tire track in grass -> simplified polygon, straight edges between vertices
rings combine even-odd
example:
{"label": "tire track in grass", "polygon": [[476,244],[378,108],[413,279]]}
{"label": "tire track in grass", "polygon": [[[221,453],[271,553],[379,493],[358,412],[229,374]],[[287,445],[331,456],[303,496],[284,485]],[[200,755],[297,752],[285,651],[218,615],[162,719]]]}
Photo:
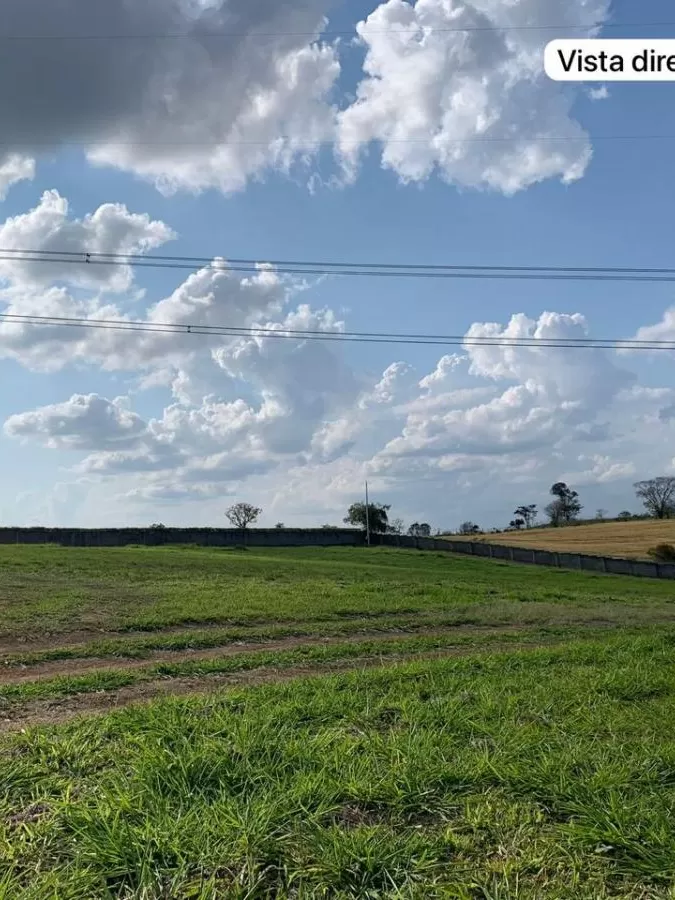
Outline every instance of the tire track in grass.
{"label": "tire track in grass", "polygon": [[[527,616],[513,622],[501,614],[490,616],[460,612],[454,614],[422,613],[413,617],[407,614],[389,615],[385,618],[361,617],[349,621],[318,619],[310,619],[290,625],[283,624],[259,627],[225,627],[221,625],[181,628],[170,628],[147,632],[87,632],[84,638],[77,632],[78,641],[71,640],[75,635],[53,635],[29,642],[19,641],[0,646],[0,683],[11,678],[2,674],[13,669],[36,672],[51,663],[83,661],[82,669],[89,667],[89,660],[150,660],[172,652],[192,653],[233,645],[262,645],[278,641],[300,639],[305,641],[386,635],[424,634],[437,629],[462,634],[467,632],[486,633],[497,630],[538,629],[544,631],[554,629],[632,627],[643,624],[660,625],[675,625],[675,615],[651,615],[646,622],[643,616],[610,616],[609,611],[592,609],[584,615]],[[70,671],[69,666],[64,666],[63,671]]]}
{"label": "tire track in grass", "polygon": [[112,658],[98,657],[40,661],[25,663],[9,660],[0,669],[0,685],[18,685],[37,681],[97,672],[142,670],[156,663],[200,662],[254,652],[278,652],[313,646],[326,647],[357,643],[361,641],[384,643],[419,638],[456,637],[458,644],[479,644],[504,635],[540,636],[545,633],[542,629],[511,625],[499,627],[463,626],[450,625],[406,630],[397,629],[390,632],[366,631],[342,635],[314,635],[291,636],[275,640],[234,640],[201,649],[186,648],[178,651],[157,649],[138,659],[127,657]]}
{"label": "tire track in grass", "polygon": [[[103,715],[128,706],[147,703],[164,697],[187,697],[227,689],[232,690],[242,687],[251,687],[302,678],[317,678],[378,667],[390,667],[404,663],[449,657],[481,656],[474,646],[409,654],[396,654],[331,660],[321,665],[294,665],[286,667],[260,667],[238,672],[187,677],[156,679],[111,690],[103,690],[93,693],[77,694],[57,699],[32,701],[5,712],[0,711],[0,734],[40,725],[59,725],[85,715]],[[494,645],[490,652],[517,652],[559,646],[559,642],[539,644]]]}
{"label": "tire track in grass", "polygon": [[[377,652],[379,641],[323,647],[306,645],[290,651],[242,653],[227,657],[171,664],[166,663],[135,671],[128,669],[100,673],[100,680],[93,676],[4,686],[0,691],[0,732],[13,731],[37,724],[59,724],[82,714],[102,712],[163,696],[181,696],[204,693],[226,686],[231,687],[280,681],[302,676],[317,676],[418,660],[470,656],[480,657],[496,653],[514,653],[561,647],[572,641],[579,642],[579,636],[571,633],[566,638],[552,637],[548,640],[500,642],[497,634],[494,643],[483,647],[433,644],[433,639],[410,639],[397,645],[392,640],[384,653]],[[597,634],[588,633],[588,641],[597,640]]]}
{"label": "tire track in grass", "polygon": [[[40,635],[22,636],[0,635],[0,657],[45,652],[58,648],[76,648],[94,643],[109,641],[123,643],[156,638],[189,635],[196,632],[227,631],[264,635],[275,632],[281,636],[289,636],[307,634],[310,628],[340,628],[341,624],[348,631],[350,625],[357,628],[361,622],[365,629],[369,623],[381,621],[383,626],[389,623],[404,625],[428,618],[434,625],[439,618],[447,618],[447,624],[456,626],[473,625],[480,627],[481,623],[471,621],[472,617],[460,614],[443,616],[439,609],[411,610],[347,613],[304,618],[244,619],[223,618],[196,620],[185,619],[178,623],[163,624],[139,623],[128,627],[108,630],[99,628],[83,629],[75,631],[45,632]],[[487,628],[500,623],[486,623]]]}
{"label": "tire track in grass", "polygon": [[0,691],[3,685],[20,685],[42,680],[109,672],[142,670],[156,663],[175,663],[208,661],[241,654],[260,652],[279,652],[312,646],[327,647],[351,644],[361,641],[382,643],[429,638],[454,638],[457,646],[470,645],[478,647],[499,637],[534,639],[553,637],[564,631],[565,636],[599,634],[617,628],[618,624],[607,622],[594,622],[591,627],[583,623],[564,627],[506,624],[497,626],[463,625],[438,625],[434,627],[392,627],[391,631],[373,630],[360,630],[342,634],[289,636],[274,640],[261,639],[255,640],[227,638],[195,647],[187,647],[177,650],[158,648],[136,655],[98,655],[75,656],[62,659],[22,657],[9,658],[0,663]]}

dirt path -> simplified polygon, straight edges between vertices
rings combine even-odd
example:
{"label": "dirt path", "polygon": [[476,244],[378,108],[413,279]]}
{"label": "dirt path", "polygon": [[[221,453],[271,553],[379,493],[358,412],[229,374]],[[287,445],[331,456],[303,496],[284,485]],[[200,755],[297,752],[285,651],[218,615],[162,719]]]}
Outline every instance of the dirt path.
{"label": "dirt path", "polygon": [[[411,655],[393,654],[384,658],[372,656],[327,662],[321,665],[296,666],[280,669],[266,667],[237,673],[184,678],[166,678],[114,690],[41,701],[34,701],[5,712],[0,720],[0,733],[16,732],[35,725],[58,725],[84,715],[102,715],[128,706],[140,704],[162,697],[171,696],[182,697],[220,691],[225,685],[230,691],[237,688],[284,682],[296,678],[320,677],[325,675],[357,671],[378,667],[391,667],[400,664],[418,661],[479,655],[486,651],[471,647],[461,647]],[[545,647],[556,647],[565,642],[496,644],[489,647],[489,653],[533,651]]]}
{"label": "dirt path", "polygon": [[342,636],[290,637],[272,641],[239,641],[201,650],[154,651],[142,659],[110,658],[75,659],[52,661],[25,666],[0,666],[0,685],[17,684],[56,678],[62,676],[77,676],[97,672],[138,670],[163,662],[189,662],[211,660],[248,653],[285,651],[307,646],[332,646],[373,641],[384,644],[409,637],[437,637],[457,634],[462,637],[481,636],[499,636],[525,630],[520,626],[511,625],[495,628],[468,626],[436,627],[405,632],[399,631],[386,633],[375,631]]}
{"label": "dirt path", "polygon": [[[0,673],[3,665],[2,657],[42,652],[60,648],[72,649],[85,648],[93,643],[112,641],[133,645],[138,640],[166,637],[188,636],[195,633],[240,631],[249,633],[222,643],[259,644],[271,640],[263,636],[278,627],[298,630],[299,634],[287,636],[289,640],[310,641],[314,636],[306,632],[314,626],[339,628],[340,624],[351,619],[363,621],[363,627],[345,634],[345,636],[378,636],[388,634],[408,634],[421,633],[425,618],[438,619],[440,610],[416,613],[394,613],[346,616],[334,619],[319,618],[302,620],[265,622],[255,621],[249,623],[213,622],[191,623],[154,629],[141,629],[124,631],[97,629],[68,632],[44,632],[38,636],[24,637],[0,636]],[[637,610],[634,620],[624,618],[599,617],[596,610],[589,611],[588,615],[571,615],[568,609],[564,615],[520,623],[490,622],[468,624],[450,621],[435,626],[449,631],[478,633],[498,629],[513,629],[555,627],[577,627],[606,628],[639,625],[641,620]],[[649,624],[660,625],[675,624],[675,612],[649,617]],[[380,619],[388,620],[378,630],[367,625]],[[411,618],[423,624],[421,628],[411,626]],[[341,634],[315,636],[339,639]],[[254,640],[257,630],[262,635],[259,641]]]}
{"label": "dirt path", "polygon": [[[251,633],[269,631],[276,628],[305,629],[315,626],[336,626],[347,621],[361,620],[367,628],[367,623],[385,619],[395,626],[396,622],[407,623],[413,618],[420,619],[437,617],[441,611],[432,610],[414,613],[406,612],[358,613],[327,618],[288,619],[237,621],[228,620],[218,621],[188,622],[177,625],[129,629],[125,630],[94,628],[60,632],[44,632],[27,636],[0,635],[0,656],[44,651],[59,647],[76,647],[104,641],[130,641],[155,637],[189,635],[196,632],[227,631],[245,631]],[[449,622],[448,627],[466,627],[461,623],[453,624]],[[494,624],[487,623],[486,627],[494,627]]]}
{"label": "dirt path", "polygon": [[[137,671],[151,668],[159,663],[199,662],[257,653],[289,651],[303,647],[325,647],[374,642],[382,646],[381,652],[363,646],[363,656],[349,659],[337,659],[319,663],[296,664],[291,667],[266,666],[239,672],[179,677],[159,676],[149,672],[146,681],[115,690],[73,694],[67,697],[30,701],[0,712],[0,733],[34,724],[63,722],[81,714],[105,712],[134,703],[168,695],[183,696],[211,691],[223,686],[253,685],[285,680],[289,678],[355,670],[405,661],[535,649],[562,646],[569,638],[580,637],[587,628],[613,630],[626,623],[596,620],[567,623],[568,635],[543,635],[536,625],[508,624],[499,626],[450,624],[431,628],[401,628],[385,632],[381,630],[363,630],[347,635],[287,637],[276,640],[238,641],[207,649],[171,651],[156,650],[143,659],[107,658],[76,659],[52,661],[25,666],[0,666],[0,685],[18,685],[58,678],[116,671]],[[426,652],[409,654],[391,649],[388,644],[408,638],[455,637],[459,639],[487,637],[494,639],[485,643],[463,643]],[[510,641],[503,640],[510,635],[520,637]]]}

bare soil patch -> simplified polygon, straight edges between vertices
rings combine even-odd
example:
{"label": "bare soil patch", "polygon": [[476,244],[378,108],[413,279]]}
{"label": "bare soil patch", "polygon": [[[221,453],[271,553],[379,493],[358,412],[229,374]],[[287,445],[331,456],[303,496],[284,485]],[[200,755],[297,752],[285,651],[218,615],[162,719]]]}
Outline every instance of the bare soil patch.
{"label": "bare soil patch", "polygon": [[[74,676],[104,671],[144,669],[158,662],[178,662],[212,660],[230,656],[256,652],[270,652],[290,650],[305,646],[326,646],[357,643],[361,640],[376,640],[383,643],[401,639],[402,632],[398,630],[390,633],[378,632],[369,632],[333,637],[290,637],[272,641],[237,641],[223,646],[201,650],[155,651],[142,659],[106,658],[75,659],[51,661],[34,665],[13,667],[9,666],[0,667],[0,684],[18,684],[54,678],[61,676]],[[414,637],[432,637],[446,635],[450,632],[468,636],[497,636],[524,630],[522,625],[508,625],[497,628],[489,628],[477,626],[456,626],[415,629]]]}
{"label": "bare soil patch", "polygon": [[[85,715],[106,714],[114,710],[168,696],[183,697],[217,691],[225,686],[229,689],[281,682],[296,678],[318,677],[330,674],[367,669],[380,666],[385,667],[427,659],[481,655],[477,647],[461,647],[411,655],[393,655],[383,658],[369,656],[342,661],[338,660],[319,665],[302,665],[280,669],[267,667],[238,673],[181,678],[164,678],[111,691],[76,695],[64,698],[31,702],[6,712],[0,722],[0,733],[12,732],[38,725],[58,725]],[[559,642],[533,642],[524,644],[515,643],[491,645],[491,653],[507,651],[519,652],[554,646]]]}
{"label": "bare soil patch", "polygon": [[[314,625],[331,625],[347,619],[362,619],[364,623],[387,618],[394,624],[396,620],[409,621],[413,612],[390,612],[372,613],[364,612],[337,615],[334,620],[325,616],[316,618],[290,619],[278,618],[273,620],[265,619],[238,620],[230,619],[185,622],[178,625],[136,627],[122,630],[91,627],[72,631],[46,631],[25,635],[0,637],[0,656],[49,650],[58,647],[72,647],[105,640],[132,640],[144,637],[188,635],[196,631],[205,632],[232,629],[250,630],[280,627],[306,629]],[[416,611],[414,615],[421,620],[434,612]],[[449,623],[448,627],[463,627],[461,623],[456,625]]]}

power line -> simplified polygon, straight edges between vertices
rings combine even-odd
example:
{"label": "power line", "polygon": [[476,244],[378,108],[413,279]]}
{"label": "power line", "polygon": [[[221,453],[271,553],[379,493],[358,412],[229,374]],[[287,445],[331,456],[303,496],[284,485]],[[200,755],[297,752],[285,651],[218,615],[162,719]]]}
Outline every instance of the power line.
{"label": "power line", "polygon": [[[315,39],[358,35],[356,28],[339,30],[329,29],[323,31],[318,29],[307,31],[225,31],[124,34],[120,33],[114,34],[0,34],[0,41],[109,41],[201,40],[222,39],[237,37],[253,38],[288,37],[310,37]],[[396,34],[422,34],[482,33],[495,31],[507,32],[574,31],[615,30],[629,28],[666,28],[675,27],[675,21],[661,21],[659,22],[623,22],[569,23],[522,25],[503,25],[444,27],[422,26],[409,29],[367,29],[368,35]]]}
{"label": "power line", "polygon": [[[542,143],[569,144],[592,142],[660,142],[675,141],[675,134],[639,134],[587,135],[576,137],[558,137],[545,135],[519,134],[518,135],[498,137],[443,138],[443,143],[462,145],[487,144],[505,144],[524,141],[537,141]],[[187,148],[236,147],[267,147],[279,142],[297,143],[303,149],[314,149],[339,143],[333,136],[321,140],[303,141],[294,135],[277,135],[266,141],[229,140],[195,141],[143,140],[121,141],[111,138],[110,143],[116,147],[183,147]],[[0,141],[0,148],[51,148],[57,146],[80,147],[84,144],[102,143],[102,138],[95,139],[84,136],[79,140],[56,140],[52,141],[36,140],[29,136],[18,137],[13,141]],[[427,137],[415,139],[403,139],[375,138],[371,139],[366,143],[384,143],[398,145],[420,145],[427,144],[437,138],[439,134],[431,134]],[[340,147],[359,146],[366,145],[363,140],[339,141]]]}
{"label": "power line", "polygon": [[0,262],[36,263],[50,265],[101,266],[126,266],[134,268],[171,269],[194,271],[198,269],[252,275],[258,275],[267,270],[277,275],[331,276],[438,279],[571,281],[662,283],[675,283],[675,267],[619,267],[521,266],[461,265],[292,261],[274,260],[233,259],[220,262],[208,257],[153,255],[27,250],[0,248]]}
{"label": "power line", "polygon": [[550,338],[491,336],[432,335],[378,332],[326,332],[314,329],[273,328],[268,326],[240,326],[218,325],[212,326],[197,324],[109,319],[89,319],[81,317],[61,317],[0,313],[0,319],[11,323],[47,327],[70,327],[127,332],[199,336],[253,338],[258,337],[302,341],[327,341],[347,343],[369,343],[477,347],[592,349],[675,350],[675,341],[595,338]]}
{"label": "power line", "polygon": [[[225,266],[231,264],[249,265],[253,267],[268,266],[316,266],[320,267],[396,269],[501,271],[520,272],[555,272],[606,273],[675,274],[675,267],[584,266],[481,265],[369,262],[288,260],[227,257],[224,261]],[[39,249],[31,250],[17,248],[0,248],[0,253],[32,254],[48,257],[75,257],[80,262],[85,262],[87,258],[109,260],[113,262],[120,260],[135,260],[144,261],[150,257],[140,254],[129,254],[88,251],[70,251]],[[154,254],[151,259],[163,261],[180,261],[194,263],[198,265],[212,263],[215,257]]]}

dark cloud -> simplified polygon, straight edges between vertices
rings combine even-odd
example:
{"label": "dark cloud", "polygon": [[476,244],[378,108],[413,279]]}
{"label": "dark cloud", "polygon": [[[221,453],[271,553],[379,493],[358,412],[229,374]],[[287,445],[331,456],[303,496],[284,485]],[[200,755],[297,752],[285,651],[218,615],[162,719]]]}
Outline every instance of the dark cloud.
{"label": "dark cloud", "polygon": [[[187,132],[196,128],[195,139],[207,137],[212,121],[203,118],[204,103],[218,100],[220,121],[234,117],[250,92],[275,85],[274,58],[307,43],[308,38],[295,35],[266,36],[268,32],[310,30],[320,25],[324,1],[282,2],[275,0],[232,0],[200,11],[176,0],[109,0],[83,3],[79,0],[4,0],[2,12],[2,34],[0,61],[0,117],[3,124],[3,141],[8,149],[31,152],[49,142],[118,140],[126,131],[136,139],[157,139],[157,133],[175,133],[177,125]],[[251,37],[262,30],[265,39]]]}
{"label": "dark cloud", "polygon": [[[329,132],[333,116],[325,98],[340,70],[332,48],[312,45],[312,39],[321,29],[327,0],[224,0],[209,4],[171,0],[109,0],[83,3],[79,0],[8,0],[3,4],[0,49],[0,119],[3,125],[0,168],[19,153],[19,161],[67,144],[86,145],[92,161],[133,171],[165,189],[217,187],[227,192],[245,186],[247,179],[269,166],[285,168]],[[285,133],[292,135],[289,141],[278,143]]]}

